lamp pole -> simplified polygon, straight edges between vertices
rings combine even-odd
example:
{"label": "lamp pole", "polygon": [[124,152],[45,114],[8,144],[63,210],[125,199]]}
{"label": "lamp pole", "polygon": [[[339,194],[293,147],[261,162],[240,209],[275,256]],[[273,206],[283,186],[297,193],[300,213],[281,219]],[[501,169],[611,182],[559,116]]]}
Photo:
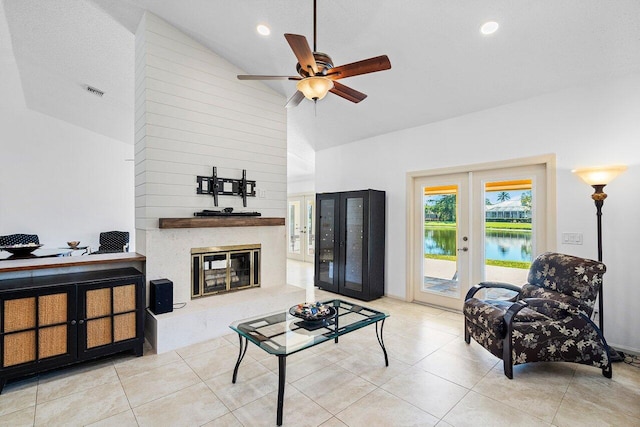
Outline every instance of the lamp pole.
{"label": "lamp pole", "polygon": [[[605,186],[621,173],[625,171],[627,167],[623,165],[617,166],[595,167],[588,168],[576,169],[571,172],[575,173],[594,189],[594,193],[590,196],[595,201],[597,220],[597,239],[598,261],[602,263],[602,208],[607,195],[603,190]],[[598,318],[600,331],[604,336],[603,291],[603,284],[601,282],[598,297]],[[610,346],[609,349],[609,355],[611,362],[617,362],[623,360],[619,352]]]}
{"label": "lamp pole", "polygon": [[[594,188],[594,192],[591,197],[595,201],[597,220],[597,241],[598,261],[602,263],[602,209],[604,202],[608,195],[602,191],[605,185],[600,184],[596,184],[591,186]],[[604,336],[603,295],[602,283],[601,285],[599,294],[598,317],[600,329]]]}

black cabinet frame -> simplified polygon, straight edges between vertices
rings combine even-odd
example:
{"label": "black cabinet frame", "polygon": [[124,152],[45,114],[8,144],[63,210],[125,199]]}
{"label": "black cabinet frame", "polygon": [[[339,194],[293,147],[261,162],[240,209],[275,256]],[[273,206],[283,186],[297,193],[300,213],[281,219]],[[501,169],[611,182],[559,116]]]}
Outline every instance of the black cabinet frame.
{"label": "black cabinet frame", "polygon": [[[0,280],[0,394],[7,380],[30,375],[87,360],[130,350],[137,356],[143,355],[144,334],[145,282],[144,275],[134,268],[116,269],[15,279]],[[84,345],[87,341],[85,295],[88,290],[102,288],[111,288],[113,306],[113,286],[126,285],[135,285],[135,310],[130,311],[135,314],[135,337],[89,349]],[[5,336],[19,331],[5,332],[5,301],[20,299],[27,299],[33,297],[36,301],[36,325],[28,330],[35,330],[35,360],[5,367]],[[40,359],[38,353],[39,325],[38,318],[39,296],[67,293],[67,312],[66,321],[59,324],[49,324],[45,327],[66,325],[66,353]]]}
{"label": "black cabinet frame", "polygon": [[[316,195],[316,249],[314,282],[319,288],[351,297],[367,301],[381,297],[384,293],[385,233],[385,192],[376,190],[363,190],[332,193],[321,193]],[[348,229],[349,215],[362,215],[357,218],[362,223],[362,230],[354,229],[360,224],[351,224]],[[360,199],[363,204],[349,212],[349,200]],[[349,280],[350,273],[360,277],[360,282]],[[357,247],[350,245],[349,234],[353,238]],[[361,232],[361,238],[356,235]]]}

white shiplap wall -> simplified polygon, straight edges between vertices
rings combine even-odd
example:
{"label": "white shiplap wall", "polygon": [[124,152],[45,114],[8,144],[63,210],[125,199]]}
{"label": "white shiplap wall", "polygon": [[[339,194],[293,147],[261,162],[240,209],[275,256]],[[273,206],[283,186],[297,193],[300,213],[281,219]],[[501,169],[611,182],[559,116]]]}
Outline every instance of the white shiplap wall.
{"label": "white shiplap wall", "polygon": [[[159,217],[191,217],[195,211],[214,207],[212,196],[196,195],[196,175],[211,176],[213,166],[218,166],[218,177],[241,178],[243,169],[247,169],[247,179],[256,181],[258,189],[265,191],[265,198],[249,198],[246,210],[261,212],[264,217],[284,217],[286,212],[286,113],[283,107],[286,99],[259,82],[240,82],[235,76],[244,72],[153,14],[147,12],[141,22],[136,35],[136,121],[135,125],[136,195],[136,229],[141,230],[157,229]],[[244,210],[241,197],[220,196],[220,207],[232,206],[237,210]]]}
{"label": "white shiplap wall", "polygon": [[[196,175],[211,176],[213,166],[218,167],[218,177],[241,179],[243,169],[247,169],[247,179],[256,181],[257,193],[264,192],[264,197],[248,198],[248,206],[244,209],[241,197],[219,196],[219,207],[232,207],[238,210],[258,211],[265,217],[285,217],[287,200],[286,112],[284,108],[285,99],[260,82],[240,82],[236,77],[242,71],[158,17],[147,12],[139,25],[136,36],[135,142],[136,249],[147,256],[146,269],[147,280],[167,278],[174,282],[174,302],[187,302],[190,308],[190,248],[254,243],[262,245],[261,286],[266,289],[286,285],[286,234],[284,226],[264,227],[175,229],[158,229],[158,217],[192,217],[195,211],[214,208],[213,196],[196,195]],[[156,337],[148,337],[159,348],[171,348],[186,344],[178,339],[186,333],[189,320],[172,319],[171,332],[154,330],[159,327],[154,318],[147,321]],[[214,332],[205,328],[197,336],[209,336]],[[159,342],[161,336],[175,342]]]}

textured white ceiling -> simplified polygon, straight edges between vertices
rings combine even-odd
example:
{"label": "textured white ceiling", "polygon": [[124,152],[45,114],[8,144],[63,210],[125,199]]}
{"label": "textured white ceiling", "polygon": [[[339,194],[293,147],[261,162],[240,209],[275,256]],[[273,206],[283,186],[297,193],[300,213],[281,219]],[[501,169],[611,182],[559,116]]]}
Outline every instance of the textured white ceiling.
{"label": "textured white ceiling", "polygon": [[[133,143],[133,124],[134,35],[102,10],[86,0],[5,0],[4,5],[15,57],[19,70],[26,103],[30,108],[125,142]],[[86,85],[91,85],[105,92],[104,96],[100,98],[86,91]]]}
{"label": "textured white ceiling", "polygon": [[[345,84],[370,95],[357,105],[330,94],[315,106],[308,100],[289,112],[290,144],[307,144],[316,150],[408,127],[421,125],[501,105],[552,91],[640,71],[640,0],[567,0],[318,0],[318,50],[330,54],[337,65],[387,53],[392,63],[392,70],[340,80]],[[282,34],[286,32],[302,34],[312,43],[312,0],[55,0],[4,0],[13,44],[29,106],[78,123],[126,141],[132,141],[133,113],[133,34],[144,9],[153,12],[251,74],[295,75],[295,58]],[[104,99],[82,97],[74,90],[86,82],[108,92]],[[288,97],[295,91],[294,81],[268,82],[269,86]],[[493,19],[501,24],[499,31],[490,37],[479,34],[480,24]],[[273,31],[270,37],[260,37],[254,29],[258,23],[268,23]],[[128,114],[126,119],[118,120],[115,113]]]}

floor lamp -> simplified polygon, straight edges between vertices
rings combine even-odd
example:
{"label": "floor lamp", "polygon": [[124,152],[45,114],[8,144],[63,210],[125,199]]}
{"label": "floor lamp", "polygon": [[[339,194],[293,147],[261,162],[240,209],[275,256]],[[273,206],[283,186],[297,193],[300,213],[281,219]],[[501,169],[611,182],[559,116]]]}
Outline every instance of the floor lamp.
{"label": "floor lamp", "polygon": [[[625,171],[627,167],[623,165],[616,166],[594,167],[576,169],[572,171],[588,184],[593,187],[594,193],[590,196],[595,201],[597,220],[597,239],[598,261],[602,262],[602,208],[607,195],[602,189],[621,173]],[[601,284],[599,296],[598,316],[600,329],[604,336],[603,293],[603,284]],[[622,361],[623,360],[619,353],[610,346],[610,358],[612,362]]]}

